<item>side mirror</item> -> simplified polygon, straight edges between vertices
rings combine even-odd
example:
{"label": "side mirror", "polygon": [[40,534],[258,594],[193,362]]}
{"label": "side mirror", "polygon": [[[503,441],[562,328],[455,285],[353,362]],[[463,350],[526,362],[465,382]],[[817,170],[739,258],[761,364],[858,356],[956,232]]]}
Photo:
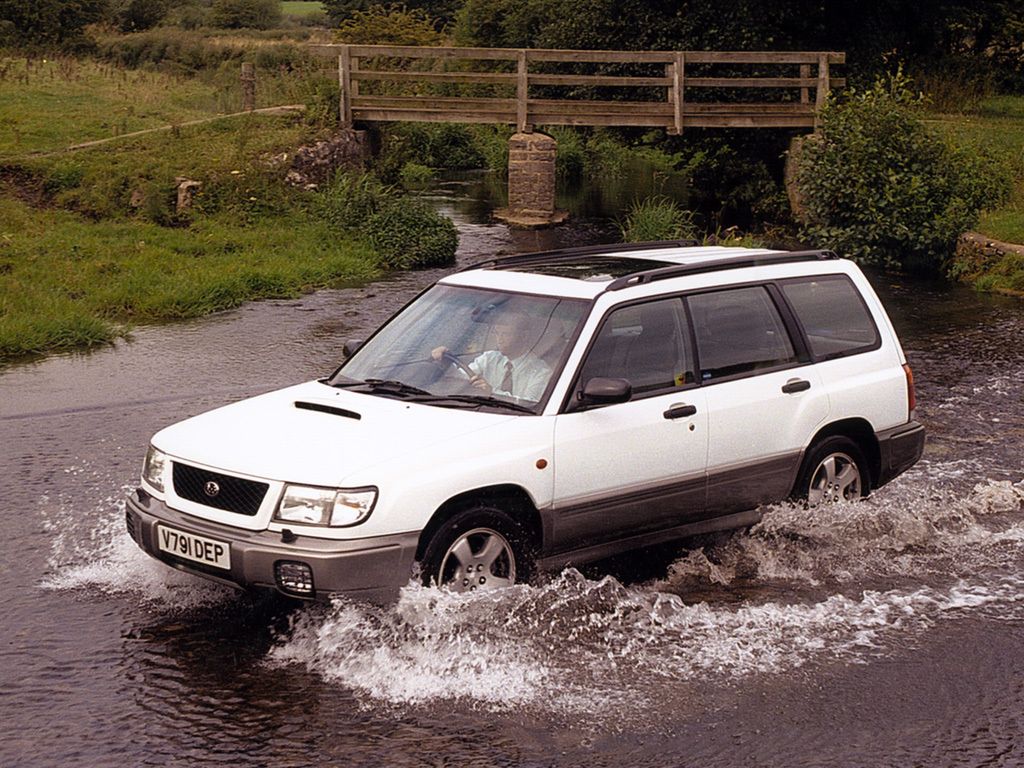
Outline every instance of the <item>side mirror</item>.
{"label": "side mirror", "polygon": [[363,340],[347,340],[343,347],[343,354],[345,359],[347,359],[353,355],[363,344]]}
{"label": "side mirror", "polygon": [[588,380],[581,391],[577,394],[577,398],[582,405],[591,405],[620,403],[630,400],[632,393],[632,385],[628,380],[620,378],[613,378],[595,377]]}

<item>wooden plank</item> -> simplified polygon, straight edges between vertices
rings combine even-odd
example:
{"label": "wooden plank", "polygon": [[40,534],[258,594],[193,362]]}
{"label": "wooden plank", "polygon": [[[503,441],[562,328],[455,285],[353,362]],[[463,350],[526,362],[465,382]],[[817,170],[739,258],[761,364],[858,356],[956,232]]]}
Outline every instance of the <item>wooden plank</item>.
{"label": "wooden plank", "polygon": [[797,102],[762,103],[699,103],[691,101],[686,103],[686,114],[741,114],[760,111],[769,114],[799,114],[812,115],[815,109],[810,105],[804,105]]}
{"label": "wooden plank", "polygon": [[339,116],[341,128],[352,128],[353,120],[351,107],[350,50],[348,46],[342,46],[338,57],[340,93],[339,106]]}
{"label": "wooden plank", "polygon": [[513,73],[453,72],[416,72],[381,70],[361,70],[357,73],[353,73],[352,78],[361,81],[383,81],[406,82],[416,81],[425,82],[451,82],[477,84],[488,84],[499,83],[512,84],[517,82],[517,75]]}
{"label": "wooden plank", "polygon": [[[385,57],[517,61],[517,49],[487,48],[350,45],[351,55],[359,57]],[[748,64],[815,64],[821,55],[826,56],[830,64],[845,64],[845,53],[833,51],[792,51],[788,52],[766,51],[684,51],[691,64],[723,63]],[[610,63],[673,63],[677,51],[607,51],[551,49],[528,49],[528,61]],[[308,47],[319,53],[334,55],[343,44],[313,44]]]}
{"label": "wooden plank", "polygon": [[626,86],[630,87],[645,86],[672,86],[672,80],[662,77],[619,76],[607,75],[573,75],[539,74],[530,74],[530,83],[537,85],[594,86]]}
{"label": "wooden plank", "polygon": [[352,108],[397,108],[466,110],[471,109],[485,111],[507,111],[516,109],[516,100],[512,98],[460,97],[410,96],[390,95],[362,95],[352,100]]}
{"label": "wooden plank", "polygon": [[528,124],[528,111],[529,87],[528,64],[525,50],[519,50],[517,61],[517,93],[516,97],[517,107],[517,130],[521,133],[532,132],[532,128]]}
{"label": "wooden plank", "polygon": [[665,102],[627,102],[587,100],[571,101],[540,99],[532,99],[528,102],[531,115],[535,111],[543,111],[547,113],[560,112],[568,114],[586,114],[591,113],[620,114],[627,115],[637,113],[655,114],[664,116],[671,119],[674,113],[673,106]]}
{"label": "wooden plank", "polygon": [[390,109],[358,109],[353,111],[353,115],[356,120],[390,122],[388,121],[411,122],[446,122],[463,123],[506,124],[515,125],[517,121],[517,116],[514,110],[504,114],[482,113],[471,111],[441,111]]}
{"label": "wooden plank", "polygon": [[359,58],[350,56],[350,79],[351,83],[350,92],[350,99],[353,100],[359,95],[359,90],[358,73],[360,70]]}
{"label": "wooden plank", "polygon": [[[818,78],[786,77],[694,77],[687,80],[687,87],[724,88],[801,88],[816,87],[819,82]],[[837,78],[832,80],[837,86],[845,85],[845,79]]]}
{"label": "wooden plank", "polygon": [[[800,67],[800,75],[801,79],[810,79],[811,75],[811,68],[809,64],[802,64]],[[804,104],[809,104],[809,87],[802,87],[801,90],[800,101]]]}

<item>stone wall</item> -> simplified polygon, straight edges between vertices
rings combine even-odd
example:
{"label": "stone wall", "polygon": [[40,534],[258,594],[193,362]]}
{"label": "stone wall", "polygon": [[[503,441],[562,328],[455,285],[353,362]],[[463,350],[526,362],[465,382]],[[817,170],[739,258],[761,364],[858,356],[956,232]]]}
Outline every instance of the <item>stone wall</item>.
{"label": "stone wall", "polygon": [[555,162],[557,143],[554,138],[541,133],[516,133],[509,139],[509,209],[513,214],[531,218],[544,218],[552,216],[555,211]]}

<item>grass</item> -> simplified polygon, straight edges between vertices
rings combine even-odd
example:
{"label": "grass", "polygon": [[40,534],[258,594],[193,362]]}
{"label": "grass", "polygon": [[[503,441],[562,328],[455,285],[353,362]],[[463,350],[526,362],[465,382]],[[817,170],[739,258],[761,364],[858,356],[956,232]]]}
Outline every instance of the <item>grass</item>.
{"label": "grass", "polygon": [[282,13],[286,16],[305,17],[317,15],[324,12],[323,5],[319,2],[313,2],[298,0],[285,0],[281,3]]}
{"label": "grass", "polygon": [[105,64],[68,58],[35,60],[0,58],[0,159],[34,152],[58,150],[75,143],[206,117],[221,111],[222,101],[215,87],[195,79],[185,79],[142,70],[128,70]]}
{"label": "grass", "polygon": [[373,254],[362,243],[343,239],[312,217],[300,217],[290,211],[260,218],[256,224],[242,225],[232,213],[202,218],[187,229],[166,227],[131,219],[92,222],[66,210],[38,210],[8,196],[0,199],[0,359],[103,342],[125,333],[132,324],[198,316],[236,306],[250,299],[289,296],[337,281],[368,278],[375,274]]}
{"label": "grass", "polygon": [[[111,341],[135,324],[202,315],[260,298],[289,296],[340,281],[368,279],[378,272],[376,255],[359,237],[340,235],[313,213],[312,193],[292,189],[282,181],[288,165],[277,160],[283,153],[318,137],[317,130],[296,117],[246,116],[127,139],[71,153],[42,154],[76,142],[209,114],[217,105],[216,89],[201,81],[74,61],[39,62],[25,75],[0,78],[0,121],[15,130],[0,130],[0,360]],[[176,212],[176,180],[182,176],[203,183],[190,212]]]}
{"label": "grass", "polygon": [[993,239],[1016,243],[1024,243],[1024,97],[1002,96],[983,100],[976,115],[936,115],[929,121],[958,142],[982,147],[1003,157],[1015,179],[1014,191],[1009,201],[999,209],[983,212],[977,231]]}

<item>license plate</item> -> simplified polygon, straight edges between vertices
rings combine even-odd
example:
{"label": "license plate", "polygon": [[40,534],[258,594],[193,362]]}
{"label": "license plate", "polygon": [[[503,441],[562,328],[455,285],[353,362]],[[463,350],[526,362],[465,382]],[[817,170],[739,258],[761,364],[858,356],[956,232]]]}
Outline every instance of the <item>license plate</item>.
{"label": "license plate", "polygon": [[226,570],[230,569],[230,548],[227,543],[210,539],[163,526],[157,526],[158,546],[159,550],[184,559]]}

